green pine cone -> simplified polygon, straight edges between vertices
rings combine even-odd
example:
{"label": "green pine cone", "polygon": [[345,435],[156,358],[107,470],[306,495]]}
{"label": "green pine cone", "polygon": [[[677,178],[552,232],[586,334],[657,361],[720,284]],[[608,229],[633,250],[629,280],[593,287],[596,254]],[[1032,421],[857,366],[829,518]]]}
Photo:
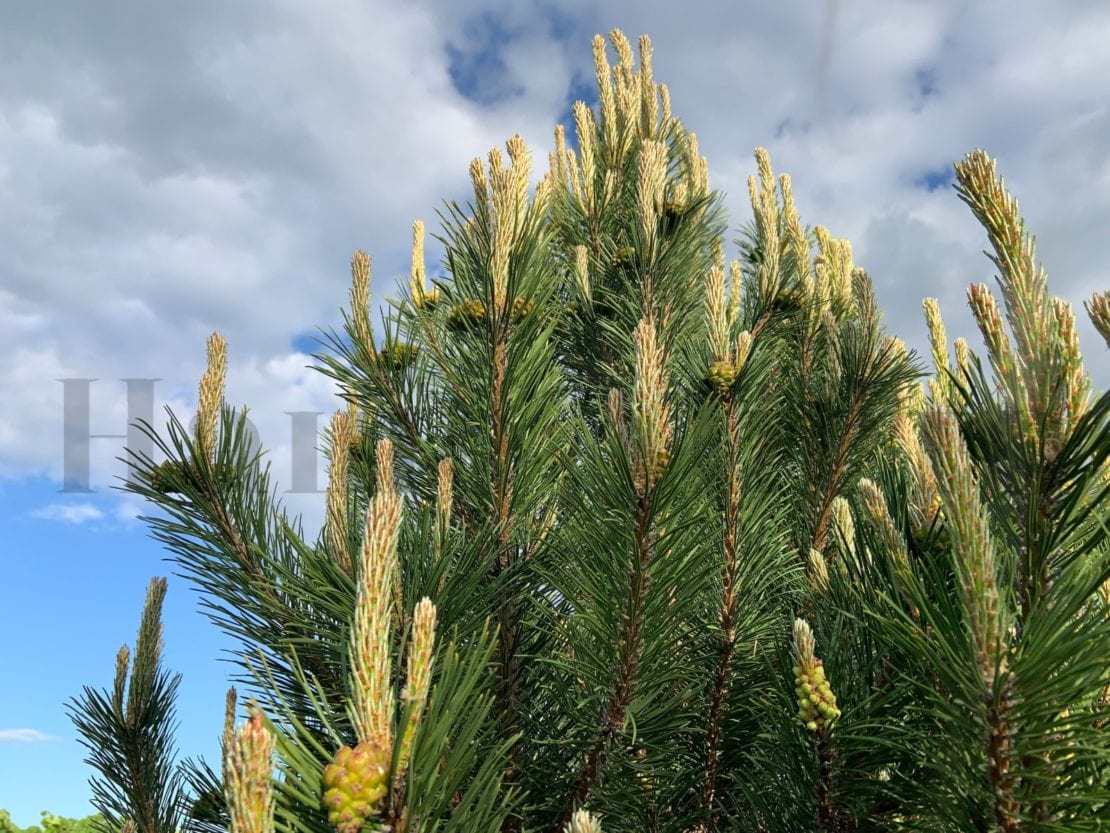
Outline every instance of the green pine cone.
{"label": "green pine cone", "polygon": [[514,299],[511,310],[511,320],[516,321],[529,315],[534,310],[534,305],[532,301],[526,298],[518,296]]}
{"label": "green pine cone", "polygon": [[835,696],[825,676],[823,666],[819,660],[810,674],[806,670],[797,666],[793,668],[799,707],[798,716],[810,731],[823,731],[832,725],[840,715]]}
{"label": "green pine cone", "polygon": [[636,251],[634,247],[630,246],[623,246],[616,250],[614,257],[614,265],[621,269],[631,269],[635,261]]}
{"label": "green pine cone", "polygon": [[171,460],[167,460],[152,467],[149,472],[149,482],[151,489],[164,495],[178,492],[173,482],[186,473],[181,463]]}
{"label": "green pine cone", "polygon": [[[197,475],[194,467],[172,460],[167,460],[153,466],[148,473],[150,489],[164,495],[175,494],[182,494],[177,485],[183,482],[195,482]],[[222,464],[215,464],[215,471],[216,481],[221,487],[228,488],[234,483],[234,473],[230,466]]]}
{"label": "green pine cone", "polygon": [[686,213],[687,207],[684,203],[673,199],[667,199],[662,206],[662,230],[665,235],[671,235],[675,233],[680,222]]}
{"label": "green pine cone", "polygon": [[382,749],[376,745],[364,742],[358,744],[353,748],[343,746],[336,753],[334,762],[326,766],[323,773],[324,792],[323,803],[328,813],[328,821],[341,833],[357,833],[380,808],[381,802],[388,790],[389,750]]}
{"label": "green pine cone", "polygon": [[731,362],[721,360],[710,363],[706,379],[709,384],[719,395],[723,396],[729,391],[736,379],[736,372]]}
{"label": "green pine cone", "polygon": [[806,301],[804,294],[798,288],[785,288],[779,290],[772,302],[772,309],[779,314],[792,314],[802,309]]}
{"label": "green pine cone", "polygon": [[418,350],[416,346],[402,342],[395,342],[384,347],[376,356],[376,360],[385,370],[403,370],[415,357]]}
{"label": "green pine cone", "polygon": [[413,298],[413,305],[417,310],[430,313],[439,305],[441,298],[441,294],[439,288],[433,288]]}
{"label": "green pine cone", "polygon": [[446,322],[449,327],[455,330],[463,330],[476,325],[484,321],[486,314],[485,306],[477,299],[468,299],[453,307],[448,314]]}

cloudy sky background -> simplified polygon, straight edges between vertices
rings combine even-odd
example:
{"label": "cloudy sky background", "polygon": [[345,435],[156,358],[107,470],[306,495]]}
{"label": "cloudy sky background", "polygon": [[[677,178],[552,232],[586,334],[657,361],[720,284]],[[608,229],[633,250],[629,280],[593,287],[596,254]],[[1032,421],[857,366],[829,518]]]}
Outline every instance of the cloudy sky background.
{"label": "cloudy sky background", "polygon": [[[62,385],[59,378],[91,378],[91,432],[118,435],[126,429],[126,378],[155,378],[155,408],[191,415],[208,332],[219,329],[230,341],[229,401],[249,404],[282,488],[289,488],[290,411],[334,411],[331,383],[306,367],[316,326],[337,326],[353,248],[366,248],[374,258],[374,291],[380,299],[406,271],[411,221],[468,192],[467,162],[519,131],[542,163],[575,98],[594,100],[590,37],[613,28],[654,37],[656,78],[669,84],[676,114],[698,135],[714,187],[725,192],[733,230],[749,218],[745,184],[756,145],[769,148],[777,170],[791,173],[802,218],[853,240],[856,260],[871,273],[889,328],[920,349],[926,345],[920,298],[938,296],[950,332],[978,344],[962,296],[968,283],[992,279],[984,234],[951,190],[951,163],[976,146],[995,155],[1035,234],[1053,292],[1075,304],[1110,285],[1103,246],[1110,224],[1110,6],[1098,0],[931,2],[904,0],[787,0],[771,3],[530,2],[198,2],[154,4],[117,0],[95,4],[10,3],[0,33],[0,354],[0,520],[6,533],[0,544],[0,805],[26,826],[44,809],[75,816],[88,812],[87,769],[61,705],[84,684],[108,685],[118,645],[132,640],[147,579],[169,569],[135,517],[142,508],[110,489],[121,472],[119,440],[92,439],[91,494],[62,490]],[[195,611],[196,598],[180,580],[171,580],[166,613],[167,662],[185,674],[180,708],[182,753],[213,755],[221,722],[225,666],[213,661],[225,643]],[[1083,313],[1079,337],[1099,389],[1110,383],[1108,354]],[[322,513],[322,495],[288,495],[287,503],[314,531]]]}

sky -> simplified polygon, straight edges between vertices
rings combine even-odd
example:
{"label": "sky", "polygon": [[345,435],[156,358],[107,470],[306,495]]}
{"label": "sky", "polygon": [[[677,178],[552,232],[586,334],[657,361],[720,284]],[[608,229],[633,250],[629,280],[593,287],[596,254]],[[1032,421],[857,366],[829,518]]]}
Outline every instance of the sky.
{"label": "sky", "polygon": [[[228,402],[249,405],[281,490],[290,489],[292,412],[319,412],[321,429],[338,405],[331,382],[310,368],[316,328],[338,326],[355,247],[373,256],[375,298],[390,294],[406,271],[413,219],[435,223],[437,206],[468,194],[467,162],[519,132],[542,161],[575,99],[594,100],[591,37],[614,28],[654,39],[656,78],[669,84],[675,113],[698,135],[713,187],[724,192],[733,234],[750,218],[745,185],[757,145],[769,148],[777,171],[791,173],[801,219],[852,240],[856,262],[871,273],[888,328],[920,351],[927,346],[920,299],[938,297],[950,333],[979,345],[963,296],[968,283],[993,280],[985,235],[952,190],[952,163],[977,146],[994,155],[1034,234],[1054,293],[1075,305],[1110,285],[1102,243],[1110,226],[1110,6],[1101,0],[950,0],[806,0],[649,3],[596,0],[352,0],[159,3],[107,0],[100,3],[10,3],[0,32],[0,476],[0,803],[21,826],[37,821],[40,810],[79,816],[89,812],[88,769],[63,705],[85,685],[110,686],[116,650],[133,639],[147,582],[173,570],[139,519],[144,507],[113,488],[123,473],[120,437],[91,438],[87,492],[66,489],[62,431],[65,379],[89,379],[89,434],[126,434],[129,379],[151,379],[155,413],[193,414],[207,335],[217,329],[229,340]],[[181,674],[179,752],[215,759],[229,666],[219,658],[229,644],[203,617],[188,583],[171,576],[165,614],[166,664]],[[1080,310],[1080,342],[1099,390],[1110,382],[1108,353]],[[323,514],[323,493],[296,492],[282,498],[313,535]]]}

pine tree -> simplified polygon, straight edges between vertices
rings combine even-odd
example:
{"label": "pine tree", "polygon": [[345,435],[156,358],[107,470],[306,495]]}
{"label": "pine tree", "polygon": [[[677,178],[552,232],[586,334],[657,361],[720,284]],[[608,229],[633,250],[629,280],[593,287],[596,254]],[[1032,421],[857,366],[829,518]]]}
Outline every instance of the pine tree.
{"label": "pine tree", "polygon": [[97,771],[91,780],[94,805],[101,816],[96,823],[109,829],[137,833],[172,833],[183,823],[186,797],[176,765],[173,741],[176,692],[181,678],[161,667],[162,637],[161,610],[167,587],[165,578],[150,581],[134,651],[124,644],[117,654],[113,689],[100,691],[85,687],[83,695],[69,704],[71,716],[90,754],[86,761]]}
{"label": "pine tree", "polygon": [[[325,525],[313,542],[279,505],[263,458],[250,450],[243,413],[224,404],[227,344],[213,334],[193,433],[172,415],[164,433],[147,426],[166,462],[132,459],[140,476],[127,487],[160,510],[146,520],[202,595],[210,619],[240,642],[239,681],[252,698],[240,728],[230,699],[220,775],[201,761],[161,787],[193,796],[187,828],[212,833],[427,831],[1095,831],[1110,823],[1109,513],[1110,398],[1093,395],[1080,358],[1073,310],[1051,295],[1015,203],[986,154],[976,150],[956,165],[957,191],[989,234],[1003,307],[983,284],[968,292],[986,347],[986,364],[959,338],[952,363],[937,304],[925,301],[936,372],[923,390],[921,361],[884,330],[869,276],[854,263],[850,243],[800,221],[790,181],[760,148],[748,185],[753,211],[734,261],[726,263],[722,209],[694,135],[672,114],[668,89],[653,79],[649,39],[638,46],[612,31],[613,66],[603,37],[594,39],[600,107],[574,106],[575,149],[559,126],[548,172],[532,187],[532,155],[519,136],[470,165],[473,200],[443,209],[444,273],[429,284],[422,222],[414,224],[411,281],[372,324],[369,256],[356,251],[343,331],[326,333],[318,362],[345,400],[325,436],[329,467]],[[74,714],[95,745],[130,730],[88,694]],[[141,821],[125,802],[101,808],[112,832]],[[1110,345],[1108,301],[1099,293],[1086,308]]]}

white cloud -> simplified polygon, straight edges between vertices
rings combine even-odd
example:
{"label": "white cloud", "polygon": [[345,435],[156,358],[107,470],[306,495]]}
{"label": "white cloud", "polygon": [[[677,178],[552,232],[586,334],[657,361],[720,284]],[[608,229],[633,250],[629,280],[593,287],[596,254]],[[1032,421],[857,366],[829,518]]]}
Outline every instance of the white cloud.
{"label": "white cloud", "polygon": [[[589,37],[614,25],[653,36],[656,76],[671,87],[675,110],[699,137],[714,186],[724,190],[732,231],[749,216],[744,180],[754,169],[751,148],[767,146],[779,170],[791,173],[803,219],[853,239],[857,260],[871,272],[890,327],[919,349],[926,344],[919,300],[939,296],[951,332],[977,340],[962,297],[967,283],[991,279],[985,236],[949,188],[929,192],[916,183],[979,145],[995,154],[1037,237],[1053,291],[1076,304],[1106,284],[1100,243],[1110,222],[1110,112],[1100,80],[1110,76],[1110,6],[1062,2],[1047,19],[1042,9],[990,0],[980,3],[859,0],[850,4],[749,4],[741,17],[732,3],[639,5],[624,0],[454,4],[332,0],[319,9],[290,2],[182,5],[168,15],[123,15],[116,29],[97,11],[77,23],[45,14],[13,19],[0,36],[0,247],[5,253],[4,291],[0,292],[0,384],[16,405],[0,416],[0,477],[61,473],[61,377],[91,377],[91,433],[123,433],[127,417],[123,377],[156,377],[156,420],[164,402],[184,417],[191,413],[208,333],[217,328],[230,340],[229,399],[250,404],[282,490],[289,477],[289,410],[334,410],[331,386],[289,348],[293,336],[336,321],[346,293],[349,251],[362,246],[374,256],[374,293],[380,299],[406,269],[409,223],[419,215],[432,222],[440,199],[467,194],[466,162],[519,130],[542,168],[553,126],[571,92],[593,87]],[[120,440],[91,440],[93,486],[101,492],[122,474]],[[452,83],[461,66],[498,79],[493,100],[470,101]],[[1098,385],[1110,383],[1110,362],[1082,313],[1081,341]],[[293,494],[289,505],[319,514],[319,497]]]}
{"label": "white cloud", "polygon": [[0,729],[0,743],[36,743],[56,740],[56,738],[34,729],[24,728],[19,728],[15,729]]}
{"label": "white cloud", "polygon": [[[231,345],[230,398],[251,404],[280,478],[288,471],[279,446],[289,433],[286,410],[334,410],[327,381],[305,368],[303,358],[287,369],[292,336],[336,321],[347,288],[350,251],[359,246],[375,255],[374,296],[383,297],[406,266],[410,222],[417,216],[429,217],[444,196],[467,193],[466,163],[518,129],[538,147],[549,133],[565,84],[558,73],[539,73],[514,104],[491,109],[467,100],[451,84],[441,20],[427,7],[340,0],[325,15],[291,4],[247,7],[241,13],[129,19],[129,33],[106,32],[90,17],[87,39],[51,17],[12,21],[22,36],[0,45],[0,243],[5,253],[4,293],[0,305],[0,349],[7,355],[0,381],[17,405],[0,416],[0,477],[42,474],[61,480],[62,378],[91,378],[91,434],[122,434],[127,421],[123,378],[156,378],[156,420],[167,401],[182,415],[190,412],[208,333],[219,328]],[[92,485],[100,492],[122,474],[120,439],[90,440]],[[268,378],[239,399],[235,374],[244,371]],[[66,69],[61,54],[80,55],[81,73]],[[190,106],[165,106],[171,97]],[[539,45],[557,57],[557,45]]]}
{"label": "white cloud", "polygon": [[86,503],[78,504],[51,504],[32,511],[32,516],[43,519],[74,524],[80,524],[88,521],[101,519],[104,515],[102,511],[94,505]]}
{"label": "white cloud", "polygon": [[120,500],[117,504],[114,510],[114,517],[116,521],[125,526],[129,527],[135,524],[139,516],[143,514],[146,510],[143,504],[138,500],[129,496]]}

